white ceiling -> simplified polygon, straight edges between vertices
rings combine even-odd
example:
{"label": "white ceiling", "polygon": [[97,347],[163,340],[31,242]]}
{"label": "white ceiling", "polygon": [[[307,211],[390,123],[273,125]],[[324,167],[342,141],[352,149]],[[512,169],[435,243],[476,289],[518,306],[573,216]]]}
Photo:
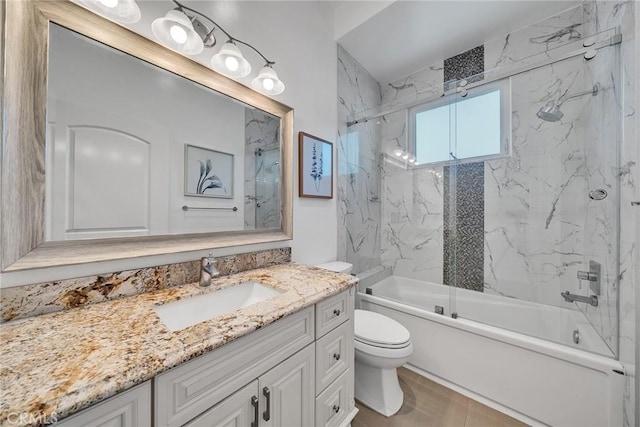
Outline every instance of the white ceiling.
{"label": "white ceiling", "polygon": [[[438,61],[462,52],[499,37],[579,4],[579,1],[554,0],[550,1],[526,0],[494,1],[475,0],[403,1],[398,0],[382,9],[366,20],[339,38],[338,42],[381,84],[394,81],[433,64]],[[340,8],[336,8],[336,14],[340,13]]]}

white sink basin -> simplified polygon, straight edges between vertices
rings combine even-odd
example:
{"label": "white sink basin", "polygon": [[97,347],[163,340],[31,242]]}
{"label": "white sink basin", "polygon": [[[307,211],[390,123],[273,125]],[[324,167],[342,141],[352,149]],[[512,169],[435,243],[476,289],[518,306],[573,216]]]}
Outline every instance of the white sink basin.
{"label": "white sink basin", "polygon": [[232,285],[221,290],[180,300],[155,307],[156,313],[167,327],[172,331],[177,331],[238,309],[252,305],[278,295],[284,292],[254,281],[249,281],[236,285]]}

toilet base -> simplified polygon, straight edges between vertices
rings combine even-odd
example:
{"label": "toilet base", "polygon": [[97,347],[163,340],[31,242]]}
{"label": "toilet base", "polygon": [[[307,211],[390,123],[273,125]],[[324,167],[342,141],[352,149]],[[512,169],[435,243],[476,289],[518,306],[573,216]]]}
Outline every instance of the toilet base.
{"label": "toilet base", "polygon": [[355,398],[364,404],[377,412],[389,417],[398,412],[402,405],[404,396],[399,384],[396,368],[382,368],[369,365],[362,362],[356,358],[355,365]]}

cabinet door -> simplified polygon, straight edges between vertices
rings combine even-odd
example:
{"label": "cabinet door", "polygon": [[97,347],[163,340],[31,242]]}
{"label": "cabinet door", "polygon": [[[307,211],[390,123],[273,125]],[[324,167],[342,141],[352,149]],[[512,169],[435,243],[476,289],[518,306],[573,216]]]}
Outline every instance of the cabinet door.
{"label": "cabinet door", "polygon": [[54,424],[58,427],[151,427],[151,386],[149,381],[119,394],[62,421]]}
{"label": "cabinet door", "polygon": [[258,381],[256,380],[230,396],[201,415],[192,421],[186,424],[185,427],[258,427],[257,419],[258,415]]}
{"label": "cabinet door", "polygon": [[298,426],[305,427],[314,425],[315,393],[315,377],[314,373],[315,361],[315,345],[313,343],[269,371],[259,378],[260,402],[260,427],[285,427]]}

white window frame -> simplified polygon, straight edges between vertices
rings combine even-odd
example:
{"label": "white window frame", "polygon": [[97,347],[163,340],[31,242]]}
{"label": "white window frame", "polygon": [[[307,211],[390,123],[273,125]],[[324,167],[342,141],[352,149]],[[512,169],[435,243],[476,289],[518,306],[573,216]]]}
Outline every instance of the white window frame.
{"label": "white window frame", "polygon": [[[410,108],[408,112],[409,136],[409,145],[415,157],[417,151],[416,130],[416,115],[420,113],[441,107],[447,105],[454,107],[457,102],[460,102],[498,90],[500,91],[500,135],[501,141],[500,152],[481,156],[470,157],[461,159],[451,159],[442,161],[416,164],[414,168],[440,166],[477,162],[482,161],[503,158],[511,156],[511,117],[512,113],[511,104],[511,78],[506,78],[468,89],[466,97],[461,97],[459,93],[455,93],[444,96],[436,100],[421,104]],[[450,133],[455,139],[455,122],[450,120]],[[450,118],[453,111],[450,107]],[[451,147],[451,140],[448,145]]]}

